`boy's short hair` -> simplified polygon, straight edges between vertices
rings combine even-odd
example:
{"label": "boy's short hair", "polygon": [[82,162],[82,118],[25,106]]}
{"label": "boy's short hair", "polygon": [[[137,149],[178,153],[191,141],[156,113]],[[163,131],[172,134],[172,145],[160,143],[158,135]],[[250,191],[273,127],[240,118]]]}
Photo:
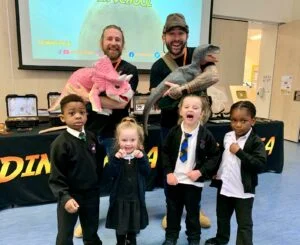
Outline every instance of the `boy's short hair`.
{"label": "boy's short hair", "polygon": [[60,105],[62,114],[64,111],[65,106],[69,103],[72,102],[80,102],[84,104],[85,104],[84,100],[82,99],[83,98],[75,94],[71,94],[66,96],[61,100]]}

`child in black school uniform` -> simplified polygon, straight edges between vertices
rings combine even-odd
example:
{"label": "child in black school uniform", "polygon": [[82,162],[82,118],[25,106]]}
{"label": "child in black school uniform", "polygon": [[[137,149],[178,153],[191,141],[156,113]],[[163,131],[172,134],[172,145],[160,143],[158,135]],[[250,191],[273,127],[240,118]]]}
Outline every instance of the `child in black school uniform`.
{"label": "child in black school uniform", "polygon": [[183,98],[179,104],[179,113],[182,119],[182,123],[171,129],[164,143],[162,154],[164,171],[166,175],[167,183],[166,190],[168,194],[166,195],[167,205],[167,224],[164,245],[176,245],[180,230],[180,224],[184,206],[186,210],[186,233],[189,245],[200,245],[201,229],[199,219],[200,204],[202,189],[204,185],[204,180],[210,178],[212,173],[216,171],[218,165],[218,161],[220,156],[216,141],[210,132],[206,128],[201,125],[205,113],[209,108],[206,98],[191,94]]}
{"label": "child in black school uniform", "polygon": [[230,238],[230,222],[232,214],[235,210],[238,225],[236,245],[252,245],[253,228],[252,213],[255,192],[255,188],[258,183],[258,178],[257,174],[263,171],[266,165],[266,153],[264,144],[261,140],[255,133],[252,127],[255,123],[256,107],[249,101],[241,101],[232,105],[230,111],[230,116],[232,131],[227,133],[224,138],[224,150],[220,167],[217,172],[216,179],[211,184],[218,187],[217,204],[217,223],[218,225],[216,237],[207,240],[205,245],[223,245],[228,243]]}
{"label": "child in black school uniform", "polygon": [[148,214],[146,209],[145,198],[146,184],[145,179],[150,173],[150,165],[146,154],[143,150],[143,141],[144,137],[142,128],[138,125],[134,119],[126,116],[117,127],[116,130],[116,149],[115,154],[110,156],[107,168],[107,173],[114,178],[114,181],[110,196],[110,204],[107,216],[106,224],[106,228],[115,229],[116,231],[117,245],[136,245],[136,235],[140,230],[145,228],[148,224]]}
{"label": "child in black school uniform", "polygon": [[63,98],[60,103],[62,112],[60,117],[61,121],[66,123],[68,129],[60,134],[54,141],[51,146],[50,156],[51,166],[51,173],[49,179],[49,184],[52,191],[58,200],[57,214],[58,228],[58,232],[56,240],[57,245],[73,245],[73,232],[78,216],[82,225],[83,231],[83,243],[91,245],[101,245],[102,243],[97,233],[99,217],[99,189],[100,177],[103,167],[103,163],[105,155],[105,151],[104,147],[98,144],[96,139],[92,133],[84,130],[84,126],[87,120],[87,116],[85,104],[82,98],[74,94],[72,94]]}

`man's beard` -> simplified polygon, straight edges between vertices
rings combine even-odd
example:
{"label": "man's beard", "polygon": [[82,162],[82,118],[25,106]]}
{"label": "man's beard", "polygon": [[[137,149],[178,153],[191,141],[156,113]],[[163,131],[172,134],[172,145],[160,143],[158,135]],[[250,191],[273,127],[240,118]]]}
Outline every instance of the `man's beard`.
{"label": "man's beard", "polygon": [[121,55],[123,53],[119,50],[114,50],[111,52],[108,48],[107,50],[103,50],[104,54],[107,56],[113,61],[117,60]]}
{"label": "man's beard", "polygon": [[182,42],[180,43],[180,47],[179,51],[173,52],[172,47],[172,41],[170,44],[166,43],[166,47],[167,47],[169,53],[174,56],[179,56],[183,54],[183,51],[186,46],[186,43],[188,42]]}

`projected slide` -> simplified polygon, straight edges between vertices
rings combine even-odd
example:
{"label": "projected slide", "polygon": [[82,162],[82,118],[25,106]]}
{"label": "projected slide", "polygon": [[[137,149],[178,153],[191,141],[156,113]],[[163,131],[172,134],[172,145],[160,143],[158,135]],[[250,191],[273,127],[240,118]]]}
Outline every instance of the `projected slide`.
{"label": "projected slide", "polygon": [[[108,25],[113,24],[120,26],[124,32],[125,38],[125,48],[122,55],[122,58],[136,65],[141,69],[149,69],[155,60],[159,59],[163,54],[162,31],[165,20],[168,14],[175,12],[179,12],[185,15],[190,29],[189,46],[196,46],[201,42],[201,38],[203,25],[203,8],[204,2],[211,2],[207,0],[189,0],[185,1],[179,0],[82,0],[78,1],[70,0],[55,0],[47,1],[25,0],[19,0],[20,31],[22,43],[21,44],[23,64],[36,65],[89,66],[102,55],[99,43],[101,33],[103,28]],[[208,26],[206,28],[206,42],[208,42]],[[210,13],[206,13],[208,20]]]}

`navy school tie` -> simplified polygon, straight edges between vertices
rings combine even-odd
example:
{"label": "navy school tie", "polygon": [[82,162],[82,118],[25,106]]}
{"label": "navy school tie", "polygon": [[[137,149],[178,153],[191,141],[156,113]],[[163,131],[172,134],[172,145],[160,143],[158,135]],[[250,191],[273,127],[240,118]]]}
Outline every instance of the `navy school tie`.
{"label": "navy school tie", "polygon": [[188,142],[188,139],[191,135],[192,137],[192,134],[184,133],[184,138],[181,144],[180,153],[180,161],[181,159],[182,163],[185,163],[187,159]]}
{"label": "navy school tie", "polygon": [[86,136],[84,132],[80,132],[79,137],[80,140],[86,141]]}

